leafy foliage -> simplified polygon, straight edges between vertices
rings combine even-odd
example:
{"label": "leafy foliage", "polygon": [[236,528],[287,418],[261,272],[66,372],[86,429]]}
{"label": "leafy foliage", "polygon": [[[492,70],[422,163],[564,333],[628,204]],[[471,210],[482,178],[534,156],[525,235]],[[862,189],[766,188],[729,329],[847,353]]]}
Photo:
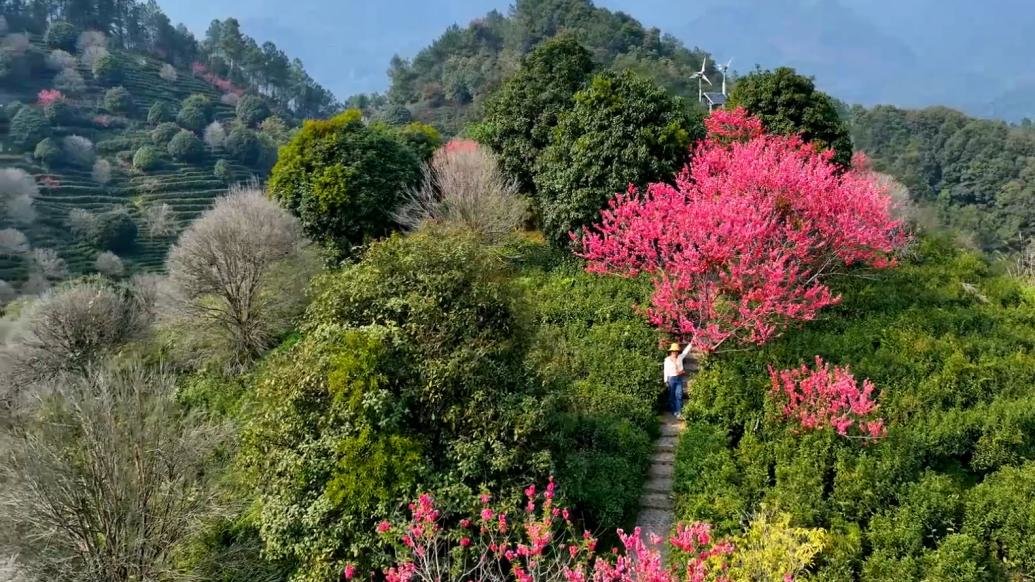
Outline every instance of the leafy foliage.
{"label": "leafy foliage", "polygon": [[840,117],[833,99],[823,92],[816,90],[812,80],[797,73],[791,68],[781,67],[771,71],[755,71],[737,80],[728,98],[727,107],[743,107],[751,114],[761,119],[766,130],[772,133],[788,135],[800,135],[805,141],[834,151],[834,162],[847,169],[851,164],[853,147],[847,124]]}
{"label": "leafy foliage", "polygon": [[391,214],[407,188],[415,184],[419,175],[419,163],[417,157],[394,133],[379,125],[365,126],[358,110],[350,110],[328,120],[309,120],[282,150],[270,178],[271,195],[300,217],[307,234],[315,240],[331,245],[340,253],[347,253],[353,245],[362,243],[366,238],[384,235],[392,227]]}
{"label": "leafy foliage", "polygon": [[[1035,455],[1032,409],[1033,305],[1031,293],[1014,280],[994,274],[978,256],[955,250],[943,240],[920,239],[912,259],[870,278],[843,278],[833,285],[844,301],[826,316],[756,350],[716,355],[693,381],[687,406],[688,424],[677,451],[676,484],[681,517],[710,520],[726,532],[739,526],[741,515],[760,501],[789,513],[796,524],[828,528],[831,538],[816,575],[824,579],[843,579],[854,576],[889,579],[934,577],[938,573],[958,571],[972,579],[1005,578],[1033,571],[1022,546],[996,541],[995,535],[1025,537],[1031,512],[1018,500],[1027,493],[1024,474]],[[868,444],[838,436],[833,428],[802,434],[783,423],[778,402],[771,398],[766,365],[787,369],[809,361],[817,354],[832,363],[851,363],[855,375],[872,379],[888,432],[887,438]],[[980,297],[966,290],[971,286],[979,289]]]}
{"label": "leafy foliage", "polygon": [[486,103],[484,115],[477,136],[497,153],[503,170],[519,184],[523,192],[532,193],[534,189],[532,171],[539,154],[549,143],[551,134],[560,116],[572,106],[573,96],[588,80],[593,67],[590,53],[571,36],[562,36],[542,43],[526,56],[516,74],[506,80],[501,87]]}
{"label": "leafy foliage", "polygon": [[534,176],[543,230],[554,242],[567,242],[569,233],[596,221],[601,209],[616,192],[625,191],[630,183],[638,185],[670,179],[685,161],[691,141],[700,135],[702,126],[682,100],[670,96],[652,82],[629,73],[605,72],[593,78],[589,86],[575,94],[573,107],[559,116],[557,127],[549,144],[537,161]]}
{"label": "leafy foliage", "polygon": [[42,114],[35,107],[25,106],[20,108],[10,121],[8,133],[13,144],[24,149],[31,148],[41,140],[49,136],[50,130],[50,125]]}
{"label": "leafy foliage", "polygon": [[118,208],[102,213],[96,216],[89,233],[90,239],[93,245],[102,250],[121,252],[131,250],[136,241],[138,229],[136,223],[126,208]]}
{"label": "leafy foliage", "polygon": [[169,155],[178,160],[187,161],[197,161],[205,155],[205,149],[204,145],[198,137],[190,131],[186,130],[180,130],[169,142],[167,148]]}
{"label": "leafy foliage", "polygon": [[888,106],[879,106],[871,109],[853,108],[851,112],[853,138],[858,148],[870,155],[875,169],[893,175],[908,188],[909,197],[915,204],[934,208],[941,223],[963,232],[977,246],[985,250],[1020,250],[1035,233],[1035,210],[1030,202],[1035,193],[1035,129],[1009,126],[1000,122],[972,118],[945,108],[906,110]]}

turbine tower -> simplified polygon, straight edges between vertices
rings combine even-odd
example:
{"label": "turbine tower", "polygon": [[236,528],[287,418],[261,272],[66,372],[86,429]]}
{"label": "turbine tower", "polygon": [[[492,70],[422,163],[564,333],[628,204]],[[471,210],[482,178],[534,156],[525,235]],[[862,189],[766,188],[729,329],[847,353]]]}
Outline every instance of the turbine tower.
{"label": "turbine tower", "polygon": [[722,76],[722,93],[725,97],[727,94],[727,86],[726,82],[727,72],[731,64],[733,59],[732,58],[727,61],[726,65],[717,65],[717,69],[721,72]]}
{"label": "turbine tower", "polygon": [[710,86],[712,83],[705,74],[707,62],[707,58],[706,55],[702,61],[701,70],[692,74],[690,78],[698,80],[699,92],[699,102],[703,102],[703,87],[702,83],[707,82]]}

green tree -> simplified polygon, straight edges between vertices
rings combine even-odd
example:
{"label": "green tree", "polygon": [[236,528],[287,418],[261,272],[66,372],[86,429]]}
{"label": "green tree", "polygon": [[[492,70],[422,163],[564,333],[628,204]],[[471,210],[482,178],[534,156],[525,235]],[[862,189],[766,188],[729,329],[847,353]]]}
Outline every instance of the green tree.
{"label": "green tree", "polygon": [[53,22],[49,25],[45,34],[44,41],[49,48],[69,51],[74,51],[79,32],[74,25],[66,21],[59,20]]}
{"label": "green tree", "polygon": [[181,131],[181,129],[177,124],[169,122],[164,122],[159,124],[155,129],[151,130],[150,135],[151,142],[155,145],[163,148],[166,147],[173,137]]}
{"label": "green tree", "polygon": [[205,146],[193,133],[187,130],[182,130],[169,141],[167,149],[168,152],[174,159],[182,161],[196,161],[203,157],[205,153]]}
{"label": "green tree", "polygon": [[157,168],[161,161],[160,154],[158,150],[154,147],[149,145],[144,145],[137,149],[132,160],[133,166],[139,170],[146,172],[151,170]]}
{"label": "green tree", "polygon": [[702,124],[683,100],[670,96],[652,82],[629,73],[607,72],[594,77],[588,87],[575,94],[573,108],[561,113],[550,143],[538,159],[534,172],[538,206],[544,232],[553,242],[566,243],[568,233],[596,220],[599,211],[615,193],[625,191],[629,184],[643,185],[649,182],[670,180],[686,160],[690,143],[703,132]]}
{"label": "green tree", "polygon": [[395,134],[380,126],[367,126],[362,122],[360,111],[352,109],[327,120],[309,120],[281,151],[270,178],[270,194],[299,216],[308,235],[314,239],[335,247],[338,252],[344,254],[367,238],[385,235],[392,227],[391,214],[408,188],[415,184],[419,177],[419,159]]}
{"label": "green tree", "polygon": [[176,118],[177,123],[182,127],[195,133],[200,132],[209,124],[209,116],[202,107],[192,104],[190,105],[184,105],[180,110]]}
{"label": "green tree", "polygon": [[127,209],[123,208],[117,208],[96,216],[88,234],[92,243],[99,249],[117,252],[124,252],[132,249],[135,243],[138,231],[138,227]]}
{"label": "green tree", "polygon": [[[253,485],[263,500],[260,523],[268,555],[297,563],[294,581],[315,581],[336,577],[347,560],[371,560],[377,540],[372,527],[415,491],[433,489],[443,503],[457,502],[486,486],[498,491],[523,485],[546,472],[549,459],[541,440],[543,402],[531,392],[522,365],[522,341],[512,291],[501,282],[503,264],[495,253],[470,234],[422,231],[408,237],[396,236],[374,244],[360,262],[317,279],[314,301],[304,320],[301,337],[272,358],[255,387],[260,409],[246,431],[244,454]],[[293,516],[308,515],[303,524]]]}
{"label": "green tree", "polygon": [[523,192],[534,192],[533,167],[537,158],[549,142],[551,132],[556,125],[560,114],[573,106],[573,95],[587,82],[593,67],[590,53],[571,36],[564,36],[542,43],[525,58],[518,72],[504,83],[499,90],[486,104],[484,120],[478,131],[478,139],[492,148],[498,156],[503,170],[511,177],[517,180]]}
{"label": "green tree", "polygon": [[848,126],[839,116],[835,102],[830,96],[816,89],[812,79],[798,74],[791,68],[781,67],[771,71],[755,71],[738,80],[729,96],[726,107],[743,107],[750,113],[760,118],[768,131],[783,134],[799,134],[807,141],[835,151],[835,162],[844,167],[850,166],[853,149]]}
{"label": "green tree", "polygon": [[49,168],[55,167],[61,163],[64,156],[62,150],[56,141],[52,138],[46,138],[38,143],[34,151],[34,157],[43,164]]}
{"label": "green tree", "polygon": [[104,108],[111,113],[124,114],[130,113],[133,109],[134,104],[132,96],[126,88],[121,86],[117,86],[107,90],[103,100]]}
{"label": "green tree", "polygon": [[442,138],[438,130],[432,126],[418,121],[414,121],[397,128],[398,136],[411,148],[421,161],[428,161],[434,153],[442,144]]}
{"label": "green tree", "polygon": [[223,146],[227,152],[235,159],[246,165],[254,165],[260,159],[262,147],[255,132],[245,127],[235,127],[229,134],[226,139]]}
{"label": "green tree", "polygon": [[172,104],[166,101],[160,101],[153,103],[148,112],[147,120],[149,125],[157,126],[159,123],[171,122],[175,120],[177,112]]}
{"label": "green tree", "polygon": [[50,134],[50,125],[42,114],[35,107],[23,106],[13,117],[9,125],[9,137],[15,145],[23,149],[29,149]]}
{"label": "green tree", "polygon": [[124,76],[124,65],[118,57],[110,53],[102,56],[95,61],[92,67],[92,72],[95,78],[101,83],[107,85],[115,85],[121,82]]}
{"label": "green tree", "polygon": [[236,108],[236,114],[239,121],[247,127],[254,127],[258,125],[270,115],[270,111],[266,104],[261,98],[251,95],[246,95],[240,98]]}

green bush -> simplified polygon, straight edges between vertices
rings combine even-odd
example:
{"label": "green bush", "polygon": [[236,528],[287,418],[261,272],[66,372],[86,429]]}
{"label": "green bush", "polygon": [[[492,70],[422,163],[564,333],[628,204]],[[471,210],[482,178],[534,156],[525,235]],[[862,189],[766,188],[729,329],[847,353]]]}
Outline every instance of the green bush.
{"label": "green bush", "polygon": [[374,526],[418,490],[432,490],[446,508],[468,500],[483,487],[520,495],[520,487],[545,475],[550,461],[542,437],[543,398],[531,391],[521,364],[521,342],[513,294],[503,282],[500,258],[469,234],[425,231],[406,238],[396,236],[372,246],[360,262],[317,279],[315,297],[302,325],[302,337],[285,345],[264,368],[255,388],[259,406],[245,432],[244,459],[257,494],[263,499],[259,520],[267,556],[291,560],[297,566],[293,581],[325,580],[337,575],[346,561],[358,559],[364,567],[378,564]]}
{"label": "green bush", "polygon": [[177,160],[184,161],[196,161],[205,156],[205,146],[195,134],[185,129],[178,132],[169,142],[167,149],[170,156]]}
{"label": "green bush", "polygon": [[44,115],[51,124],[58,125],[73,125],[78,119],[78,111],[70,102],[64,99],[59,99],[47,104],[43,108]]}
{"label": "green bush", "polygon": [[59,49],[71,52],[75,50],[79,32],[74,25],[66,21],[52,21],[48,27],[44,37],[44,41],[50,49]]}
{"label": "green bush", "polygon": [[150,138],[152,143],[156,146],[164,148],[182,129],[177,124],[169,122],[163,122],[150,132]]}
{"label": "green bush", "polygon": [[148,124],[156,126],[163,123],[175,121],[177,112],[174,106],[170,103],[166,101],[156,101],[149,109],[147,119]]}
{"label": "green bush", "polygon": [[397,129],[399,135],[403,142],[407,144],[420,160],[425,162],[430,160],[435,151],[442,145],[442,138],[438,130],[432,126],[418,121],[414,121],[406,124]]}
{"label": "green bush", "polygon": [[298,216],[309,236],[334,248],[337,253],[346,254],[356,245],[369,238],[385,235],[394,224],[391,214],[408,188],[416,183],[420,175],[418,158],[394,133],[379,125],[368,126],[363,123],[361,113],[354,108],[328,120],[309,120],[282,149],[270,177],[270,194]]}
{"label": "green bush", "polygon": [[51,128],[45,117],[35,107],[22,106],[11,120],[8,132],[11,142],[17,146],[26,150],[33,147],[41,140],[49,136]]}
{"label": "green bush", "polygon": [[247,127],[256,127],[271,114],[264,100],[256,96],[250,95],[246,95],[240,98],[236,107],[236,115],[239,121]]}
{"label": "green bush", "polygon": [[260,158],[262,151],[262,147],[255,132],[245,127],[235,127],[227,136],[223,145],[228,154],[235,159],[245,165],[254,165]]}
{"label": "green bush", "polygon": [[[1035,573],[1035,548],[1024,546],[1033,536],[1031,513],[1021,500],[1033,496],[1031,463],[1035,456],[1035,344],[1035,294],[1013,279],[995,274],[977,255],[957,250],[939,239],[921,238],[910,258],[897,268],[839,280],[834,289],[843,300],[822,319],[792,330],[763,347],[714,356],[693,380],[686,410],[689,428],[681,438],[677,460],[680,518],[713,520],[725,532],[734,532],[742,515],[763,502],[789,512],[800,525],[826,527],[845,543],[824,556],[817,574],[824,579],[944,579],[949,557],[965,553],[981,560],[959,575],[977,579],[994,575],[1001,560],[1012,573]],[[837,365],[849,365],[856,377],[872,379],[889,435],[871,444],[837,436],[831,429],[802,433],[784,419],[771,395],[767,367],[788,368],[810,362],[816,354]],[[961,532],[976,540],[993,540],[986,552],[953,535]],[[857,527],[862,543],[850,542]]]}
{"label": "green bush", "polygon": [[62,163],[64,156],[62,149],[56,141],[52,138],[46,138],[38,143],[34,151],[34,158],[49,168],[56,167]]}
{"label": "green bush", "polygon": [[102,56],[95,61],[92,67],[92,72],[96,80],[103,84],[111,86],[119,84],[124,79],[124,65],[118,56],[109,53]]}
{"label": "green bush", "polygon": [[111,113],[122,114],[128,114],[133,111],[134,104],[132,96],[128,90],[121,86],[117,86],[107,90],[104,96],[103,101],[104,108]]}
{"label": "green bush", "polygon": [[145,172],[150,171],[158,167],[161,161],[160,152],[154,147],[146,145],[138,148],[133,156],[132,162],[134,167],[139,170]]}
{"label": "green bush", "polygon": [[176,119],[177,123],[182,127],[196,133],[203,131],[206,126],[209,122],[209,117],[204,108],[194,105],[184,105],[177,114]]}
{"label": "green bush", "polygon": [[229,165],[226,160],[220,159],[215,164],[213,170],[213,176],[225,183],[229,183],[233,177],[233,173]]}
{"label": "green bush", "polygon": [[560,113],[550,142],[537,159],[533,177],[537,191],[535,200],[540,210],[543,230],[554,243],[567,244],[569,233],[598,220],[599,211],[616,192],[624,192],[630,183],[641,186],[651,182],[670,180],[686,161],[689,144],[702,133],[702,122],[692,117],[689,104],[671,96],[652,82],[629,73],[608,72],[595,76],[589,86],[575,94],[573,107]]}
{"label": "green bush", "polygon": [[124,208],[118,208],[96,215],[90,228],[89,237],[93,245],[102,250],[112,251],[117,253],[131,250],[135,244],[138,228],[128,210]]}

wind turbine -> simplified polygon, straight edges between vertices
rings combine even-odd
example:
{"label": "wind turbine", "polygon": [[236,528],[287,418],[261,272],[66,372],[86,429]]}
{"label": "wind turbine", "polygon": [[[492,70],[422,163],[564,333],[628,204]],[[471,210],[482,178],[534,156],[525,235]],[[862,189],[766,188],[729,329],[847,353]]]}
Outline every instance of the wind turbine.
{"label": "wind turbine", "polygon": [[707,57],[703,57],[701,70],[692,74],[690,79],[698,78],[699,94],[699,102],[703,102],[703,88],[702,81],[712,85],[712,83],[705,74],[707,62]]}
{"label": "wind turbine", "polygon": [[726,83],[726,78],[727,72],[731,64],[733,59],[731,57],[725,65],[718,65],[717,67],[722,75],[722,93],[724,96],[727,94]]}

